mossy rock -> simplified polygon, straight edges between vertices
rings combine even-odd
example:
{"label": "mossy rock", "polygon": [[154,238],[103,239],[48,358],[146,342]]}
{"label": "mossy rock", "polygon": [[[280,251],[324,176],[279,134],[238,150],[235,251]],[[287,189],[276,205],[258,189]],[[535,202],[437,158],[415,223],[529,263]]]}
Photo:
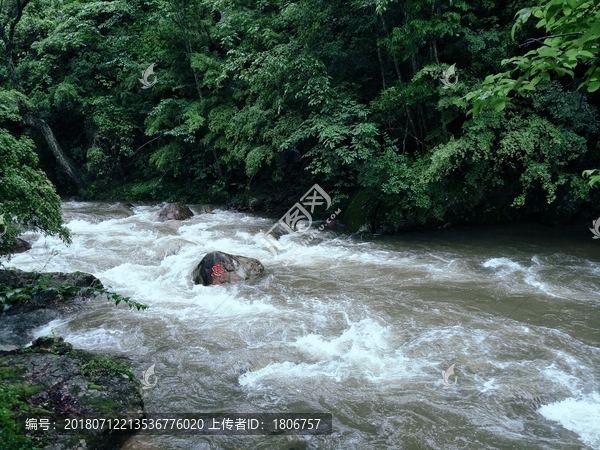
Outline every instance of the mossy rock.
{"label": "mossy rock", "polygon": [[25,370],[14,366],[4,366],[0,365],[0,380],[5,381],[14,381],[22,378],[25,373]]}
{"label": "mossy rock", "polygon": [[45,308],[56,308],[70,304],[73,300],[85,297],[81,292],[81,288],[103,289],[102,283],[93,275],[81,272],[64,273],[58,272],[43,273],[22,271],[18,269],[0,269],[0,311],[8,315],[22,314]]}
{"label": "mossy rock", "polygon": [[80,432],[68,434],[58,425],[47,430],[25,430],[25,418],[46,418],[61,425],[65,417],[86,419],[95,417],[114,418],[143,418],[143,405],[139,380],[135,379],[127,361],[122,358],[95,354],[75,349],[60,337],[44,337],[36,340],[29,348],[0,353],[0,441],[4,450],[40,449],[53,450],[77,448],[98,449],[118,449],[129,436],[127,432],[113,434]]}

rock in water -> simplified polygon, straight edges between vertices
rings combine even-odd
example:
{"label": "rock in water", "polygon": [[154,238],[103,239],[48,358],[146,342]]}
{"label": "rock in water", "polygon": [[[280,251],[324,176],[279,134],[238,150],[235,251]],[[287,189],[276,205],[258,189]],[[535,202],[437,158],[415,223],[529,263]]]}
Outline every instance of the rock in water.
{"label": "rock in water", "polygon": [[13,249],[14,254],[15,253],[21,253],[30,250],[33,246],[28,242],[20,238],[17,238],[17,243]]}
{"label": "rock in water", "polygon": [[235,255],[233,255],[217,251],[207,254],[199,263],[192,273],[192,279],[195,284],[202,284],[206,286],[213,284],[221,284],[247,280],[258,277],[264,271],[264,267],[258,259]]}
{"label": "rock in water", "polygon": [[[88,287],[99,289],[103,288],[102,283],[92,275],[80,272],[68,273],[61,273],[57,272],[47,273],[26,272],[16,269],[0,269],[0,285],[12,291],[20,289],[30,297],[14,302],[6,302],[4,306],[0,306],[0,350],[24,346],[33,339],[33,331],[51,321],[72,313],[84,307],[91,292],[83,293],[73,290],[60,293],[60,286],[76,286],[81,288]],[[47,289],[39,289],[40,284],[46,285]]]}
{"label": "rock in water", "polygon": [[185,220],[190,218],[194,215],[192,211],[184,204],[180,202],[172,203],[165,206],[159,213],[158,219],[162,222],[168,220]]}
{"label": "rock in water", "polygon": [[518,395],[514,398],[515,403],[525,407],[531,408],[535,410],[539,409],[542,405],[547,405],[556,401],[556,399],[553,395],[549,394],[533,394],[529,392],[525,392]]}
{"label": "rock in water", "polygon": [[16,242],[14,246],[6,251],[4,252],[0,252],[0,254],[13,254],[26,252],[32,248],[32,245],[28,242],[20,238],[16,238]]}

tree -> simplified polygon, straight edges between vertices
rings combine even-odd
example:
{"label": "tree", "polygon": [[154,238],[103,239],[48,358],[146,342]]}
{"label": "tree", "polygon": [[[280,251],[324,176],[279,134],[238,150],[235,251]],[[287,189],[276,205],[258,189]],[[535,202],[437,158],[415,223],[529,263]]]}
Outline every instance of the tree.
{"label": "tree", "polygon": [[[19,92],[23,92],[18,72],[15,66],[15,55],[16,45],[15,34],[18,26],[22,18],[25,9],[32,0],[7,0],[5,1],[0,1],[0,38],[4,46],[5,61],[13,89]],[[72,168],[69,162],[49,125],[37,112],[26,96],[12,96],[18,103],[19,112],[24,122],[28,125],[38,130],[44,137],[49,147],[55,156],[57,161],[72,181],[81,189],[84,185],[82,181]]]}
{"label": "tree", "polygon": [[[527,0],[515,0],[508,5],[498,2],[419,0],[286,1],[206,0],[3,0],[1,21],[12,58],[0,66],[0,93],[16,105],[20,120],[33,116],[48,123],[88,186],[79,193],[87,197],[226,202],[242,207],[250,197],[266,195],[265,207],[273,211],[302,192],[309,183],[319,182],[339,201],[362,193],[374,229],[431,225],[485,217],[488,210],[502,209],[507,219],[540,212],[566,217],[589,200],[589,186],[578,176],[585,167],[595,166],[590,145],[597,137],[595,97],[548,80],[553,72],[583,77],[589,91],[595,89],[596,72],[590,72],[597,49],[594,40],[596,2],[570,1],[522,10],[514,27],[513,10],[525,7]],[[487,100],[499,110],[514,91],[524,93],[508,108],[476,118],[468,116],[469,101]],[[506,82],[493,79],[477,95],[469,96],[488,74],[503,71],[501,60],[520,64],[508,69]],[[139,74],[153,62],[157,83],[150,89],[141,89]],[[447,90],[438,80],[452,63],[457,69],[458,83]],[[43,150],[39,160],[53,181],[54,158]],[[511,27],[517,39],[530,32],[526,50],[520,50],[511,39]],[[549,24],[546,35],[534,28],[535,16]],[[17,125],[6,127],[19,140],[23,130]],[[523,145],[519,139],[525,135],[536,141],[534,146]],[[23,11],[11,39],[11,25]],[[591,26],[591,34],[578,30],[576,26]],[[555,42],[560,53],[544,49]]]}
{"label": "tree", "polygon": [[540,20],[535,25],[537,29],[544,29],[545,35],[541,37],[531,37],[520,46],[541,45],[522,56],[516,56],[502,61],[502,65],[512,67],[507,71],[486,77],[481,88],[468,94],[466,98],[474,101],[472,112],[476,115],[483,107],[490,107],[501,111],[505,106],[512,90],[522,96],[534,90],[540,81],[549,80],[552,72],[560,76],[566,75],[575,76],[578,66],[586,66],[579,88],[586,87],[589,92],[594,92],[600,88],[600,67],[598,63],[600,52],[600,0],[551,0],[540,6],[522,9],[516,15],[516,20],[512,30],[513,40],[517,30],[522,29],[532,15]]}
{"label": "tree", "polygon": [[[539,19],[536,25],[536,29],[544,29],[545,35],[541,37],[533,37],[526,40],[521,46],[525,47],[530,45],[541,44],[538,48],[531,50],[522,56],[517,56],[504,60],[501,64],[514,67],[507,71],[486,77],[481,88],[468,94],[466,98],[474,101],[471,113],[476,114],[486,107],[491,107],[499,111],[505,107],[509,94],[513,91],[522,96],[534,90],[542,80],[550,80],[551,73],[561,76],[568,75],[575,77],[580,66],[585,66],[585,72],[579,74],[582,80],[579,85],[579,89],[586,88],[588,92],[596,92],[600,87],[600,0],[551,0],[540,6],[525,8],[516,13],[516,20],[512,30],[513,40],[517,30],[521,30],[532,16]],[[592,169],[583,171],[583,177],[590,177],[589,186],[600,184],[600,170]]]}
{"label": "tree", "polygon": [[27,137],[14,138],[6,129],[0,128],[0,201],[0,222],[0,254],[9,253],[16,243],[16,236],[27,230],[39,232],[45,235],[60,237],[64,242],[70,242],[70,232],[63,224],[60,206],[61,202],[53,186],[44,173],[38,167],[38,158],[34,151],[34,143]]}

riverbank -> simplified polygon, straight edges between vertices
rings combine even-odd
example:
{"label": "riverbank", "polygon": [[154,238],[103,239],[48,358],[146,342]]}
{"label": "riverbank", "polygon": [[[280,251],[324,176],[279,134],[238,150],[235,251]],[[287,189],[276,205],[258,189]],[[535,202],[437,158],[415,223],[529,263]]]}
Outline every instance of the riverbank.
{"label": "riverbank", "polygon": [[0,296],[5,311],[0,315],[0,440],[6,450],[36,449],[53,450],[90,449],[119,449],[131,433],[93,433],[63,429],[66,418],[140,418],[144,415],[140,384],[135,377],[129,360],[104,353],[83,351],[75,348],[61,337],[51,336],[35,338],[30,346],[24,346],[34,338],[34,331],[52,320],[67,317],[88,306],[91,296],[104,290],[99,280],[91,275],[79,272],[42,274],[17,270],[0,270]]}

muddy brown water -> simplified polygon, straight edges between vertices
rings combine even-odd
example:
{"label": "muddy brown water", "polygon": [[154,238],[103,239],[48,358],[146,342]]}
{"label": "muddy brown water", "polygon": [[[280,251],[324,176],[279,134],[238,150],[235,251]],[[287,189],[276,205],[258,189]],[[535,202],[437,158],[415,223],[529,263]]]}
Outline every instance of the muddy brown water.
{"label": "muddy brown water", "polygon": [[[556,229],[533,224],[465,228],[405,234],[397,237],[359,238],[325,230],[323,240],[307,248],[296,242],[277,259],[259,242],[276,219],[220,210],[199,214],[187,222],[157,222],[158,205],[129,207],[122,204],[66,202],[63,207],[65,220],[75,236],[68,248],[55,239],[29,235],[35,241],[31,252],[15,256],[10,264],[25,270],[82,271],[97,275],[105,285],[150,306],[146,312],[127,310],[98,297],[74,316],[56,320],[36,330],[34,337],[55,332],[82,349],[117,353],[134,359],[137,376],[154,364],[157,384],[143,393],[147,411],[159,413],[264,412],[332,412],[334,431],[331,435],[296,438],[265,436],[146,436],[130,443],[128,448],[195,449],[541,449],[600,449],[600,240],[593,240],[587,222]],[[205,253],[215,250],[259,258],[266,267],[265,275],[253,283],[205,287],[193,285],[189,274]],[[442,373],[454,363],[457,383],[443,390]],[[537,396],[546,399],[541,407],[523,400]],[[291,264],[283,265],[282,260],[298,251]],[[207,209],[191,206],[197,214]]]}

